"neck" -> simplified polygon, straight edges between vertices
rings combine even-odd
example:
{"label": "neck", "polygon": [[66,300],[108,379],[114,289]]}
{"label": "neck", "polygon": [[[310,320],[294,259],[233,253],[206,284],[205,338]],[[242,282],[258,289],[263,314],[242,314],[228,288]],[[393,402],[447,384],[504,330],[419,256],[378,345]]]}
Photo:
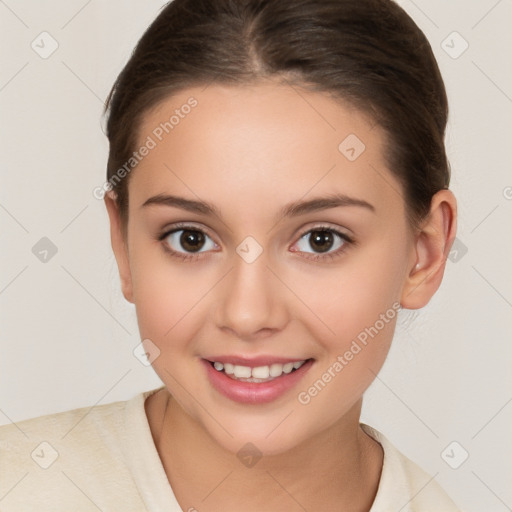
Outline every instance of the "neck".
{"label": "neck", "polygon": [[348,510],[367,511],[371,508],[378,486],[382,466],[383,454],[380,445],[361,430],[359,423],[361,400],[338,422],[305,442],[284,453],[263,457],[252,467],[245,467],[235,454],[223,448],[192,418],[181,407],[165,388],[147,399],[146,411],[155,443],[173,491],[183,510],[218,511],[243,510],[248,512],[254,510],[318,510],[321,505],[324,510]]}

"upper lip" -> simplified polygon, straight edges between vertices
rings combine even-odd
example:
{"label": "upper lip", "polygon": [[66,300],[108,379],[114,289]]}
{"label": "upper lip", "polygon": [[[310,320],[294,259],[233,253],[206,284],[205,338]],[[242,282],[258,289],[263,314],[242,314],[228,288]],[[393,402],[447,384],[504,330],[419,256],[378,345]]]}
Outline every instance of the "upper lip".
{"label": "upper lip", "polygon": [[283,364],[306,360],[310,358],[304,358],[298,357],[294,358],[284,357],[278,357],[269,355],[251,356],[220,355],[203,358],[211,362],[229,363],[235,365],[252,367],[269,366],[273,364]]}

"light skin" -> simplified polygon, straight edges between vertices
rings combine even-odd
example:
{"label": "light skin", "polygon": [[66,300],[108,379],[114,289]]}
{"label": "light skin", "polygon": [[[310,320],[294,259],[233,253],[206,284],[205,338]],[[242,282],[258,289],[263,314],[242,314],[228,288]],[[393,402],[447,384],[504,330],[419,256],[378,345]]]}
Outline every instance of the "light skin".
{"label": "light skin", "polygon": [[[146,412],[157,450],[181,508],[202,511],[259,510],[369,510],[377,491],[383,459],[382,447],[359,428],[362,395],[380,370],[390,347],[396,321],[394,317],[306,406],[297,401],[299,392],[306,391],[349,349],[352,341],[398,301],[406,309],[425,307],[442,281],[446,260],[456,232],[456,201],[450,190],[442,190],[432,198],[430,214],[417,231],[410,226],[400,184],[385,165],[383,131],[362,113],[326,95],[268,81],[257,85],[232,87],[216,85],[188,89],[166,99],[144,117],[139,134],[140,143],[192,95],[199,103],[137,166],[130,178],[127,237],[123,236],[121,220],[112,193],[105,198],[111,225],[111,236],[125,298],[136,306],[141,339],[150,339],[161,352],[152,365],[166,387],[146,400]],[[299,360],[313,358],[315,362],[298,386],[267,404],[244,404],[232,401],[213,389],[199,360],[218,354],[271,355]],[[279,212],[288,204],[337,193],[368,202],[373,208],[353,204],[306,212],[278,219]],[[150,198],[160,194],[207,202],[217,208],[220,216],[194,212],[163,204],[142,205]],[[180,243],[181,232],[158,241],[159,235],[176,228],[179,221],[207,233],[199,253]],[[309,242],[318,228],[336,230],[354,240],[351,244],[332,232],[331,245],[324,253]],[[264,251],[253,263],[247,263],[235,250],[247,236],[253,237]],[[355,134],[367,148],[352,162],[337,147],[350,134]],[[250,441],[264,456],[252,469],[245,466],[235,454]],[[167,252],[164,246],[196,258],[186,261]]]}

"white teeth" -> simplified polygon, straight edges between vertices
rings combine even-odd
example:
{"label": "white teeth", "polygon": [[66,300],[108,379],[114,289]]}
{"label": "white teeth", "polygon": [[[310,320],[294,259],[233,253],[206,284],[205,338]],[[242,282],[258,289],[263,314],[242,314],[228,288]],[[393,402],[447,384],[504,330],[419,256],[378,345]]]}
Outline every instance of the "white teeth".
{"label": "white teeth", "polygon": [[269,373],[271,377],[277,377],[281,375],[282,373],[283,365],[278,363],[275,363],[270,366],[270,368]]}
{"label": "white teeth", "polygon": [[224,369],[225,373],[229,374],[233,374],[234,372],[234,365],[233,365],[229,363],[225,363],[224,365]]}
{"label": "white teeth", "polygon": [[293,369],[298,369],[307,361],[303,360],[301,361],[291,362],[283,364],[275,363],[269,366],[261,366],[252,368],[247,366],[235,365],[228,363],[214,362],[213,365],[218,372],[222,371],[236,379],[247,379],[248,382],[259,382],[262,380],[271,380],[274,378],[280,377],[283,373],[287,374],[291,373]]}
{"label": "white teeth", "polygon": [[252,369],[252,377],[255,378],[262,379],[266,379],[268,378],[270,374],[270,370],[269,366],[259,366],[261,367],[256,367]]}
{"label": "white teeth", "polygon": [[240,378],[250,378],[251,376],[251,368],[246,366],[235,365],[234,368],[234,373],[235,377]]}
{"label": "white teeth", "polygon": [[287,374],[291,372],[293,368],[293,363],[287,363],[283,365],[283,372]]}

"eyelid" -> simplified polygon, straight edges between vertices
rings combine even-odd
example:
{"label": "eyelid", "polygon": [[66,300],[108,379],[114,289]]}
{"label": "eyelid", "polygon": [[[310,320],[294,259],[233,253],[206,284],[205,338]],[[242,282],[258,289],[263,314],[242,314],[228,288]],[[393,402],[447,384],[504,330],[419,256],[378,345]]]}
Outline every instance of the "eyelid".
{"label": "eyelid", "polygon": [[334,226],[327,223],[319,223],[308,227],[301,230],[299,235],[297,241],[301,239],[305,235],[311,232],[316,230],[320,231],[322,230],[331,231],[337,234],[351,243],[356,243],[352,235],[344,231],[344,229],[337,226]]}
{"label": "eyelid", "polygon": [[213,240],[216,245],[219,245],[212,234],[209,229],[201,225],[196,225],[191,222],[179,222],[169,226],[164,227],[158,236],[158,240],[161,241],[171,234],[177,231],[184,230],[188,228],[191,230],[196,230],[202,232],[208,236]]}

